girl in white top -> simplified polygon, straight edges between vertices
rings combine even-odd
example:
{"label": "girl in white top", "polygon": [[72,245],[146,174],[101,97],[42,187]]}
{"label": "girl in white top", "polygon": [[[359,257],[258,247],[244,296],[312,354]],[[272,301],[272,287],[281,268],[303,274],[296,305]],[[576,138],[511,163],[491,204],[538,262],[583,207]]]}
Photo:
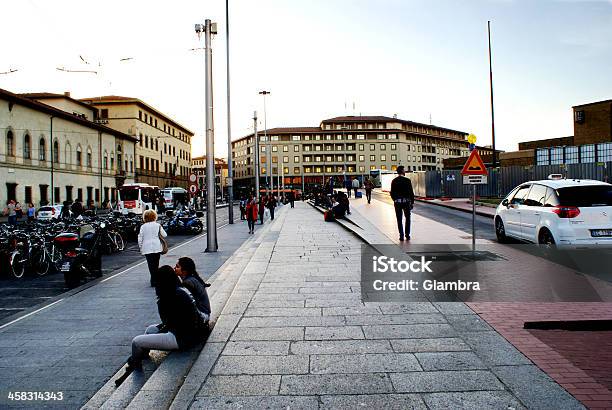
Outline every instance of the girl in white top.
{"label": "girl in white top", "polygon": [[167,234],[161,225],[156,222],[157,218],[157,213],[153,210],[146,210],[143,215],[143,219],[145,223],[141,226],[138,238],[138,242],[141,253],[145,256],[150,274],[151,279],[150,282],[151,287],[155,286],[155,278],[159,265],[160,256],[162,251],[162,245],[160,237],[167,238]]}

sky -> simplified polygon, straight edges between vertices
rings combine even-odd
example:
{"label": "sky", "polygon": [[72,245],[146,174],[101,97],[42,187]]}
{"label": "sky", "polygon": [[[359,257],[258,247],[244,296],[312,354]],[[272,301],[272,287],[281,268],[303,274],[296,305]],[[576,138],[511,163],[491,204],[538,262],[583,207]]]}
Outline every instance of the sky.
{"label": "sky", "polygon": [[[491,121],[487,29],[487,22],[491,20],[496,148],[515,151],[520,141],[573,135],[572,106],[612,98],[612,0],[575,1],[552,0],[229,0],[231,117],[232,140],[253,133],[253,112],[258,111],[258,127],[318,126],[323,119],[344,115],[386,115],[476,134],[478,146],[491,144]],[[0,74],[0,87],[13,92],[70,92],[74,99],[108,94],[139,98],[196,133],[192,143],[192,155],[203,155],[205,127],[204,38],[198,39],[193,26],[208,19],[218,24],[218,34],[212,39],[215,146],[215,156],[227,157],[226,40],[225,0],[178,0],[174,2],[151,0],[109,0],[89,4],[80,0],[1,0],[0,6],[6,17],[0,25],[0,73],[15,70],[12,74]],[[98,74],[59,72],[57,67],[73,70],[93,70]],[[261,90],[267,90],[265,119]]]}

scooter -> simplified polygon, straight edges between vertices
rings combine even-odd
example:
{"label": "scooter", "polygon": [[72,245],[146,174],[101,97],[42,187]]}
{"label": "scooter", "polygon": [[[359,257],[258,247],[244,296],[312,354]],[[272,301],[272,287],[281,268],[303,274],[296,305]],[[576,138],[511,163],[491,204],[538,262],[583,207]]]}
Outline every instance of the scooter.
{"label": "scooter", "polygon": [[202,233],[204,227],[202,222],[199,218],[204,215],[199,210],[194,216],[183,212],[179,212],[175,215],[169,214],[173,211],[167,211],[167,214],[170,218],[163,227],[168,233],[179,234],[192,234],[196,235]]}
{"label": "scooter", "polygon": [[91,225],[86,225],[80,228],[80,234],[67,232],[57,235],[54,239],[54,244],[60,253],[61,257],[56,264],[56,270],[64,275],[64,279],[66,287],[73,288],[79,285],[81,280],[89,276],[102,277],[101,262],[101,255],[98,244],[98,239],[99,235]]}

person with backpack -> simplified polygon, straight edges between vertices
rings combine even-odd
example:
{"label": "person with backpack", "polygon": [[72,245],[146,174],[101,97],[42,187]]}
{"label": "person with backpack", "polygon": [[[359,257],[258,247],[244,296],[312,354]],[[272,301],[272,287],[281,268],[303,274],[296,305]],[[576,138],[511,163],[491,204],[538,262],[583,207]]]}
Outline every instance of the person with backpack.
{"label": "person with backpack", "polygon": [[[405,177],[405,173],[404,166],[401,165],[397,167],[397,172],[398,176],[392,180],[391,184],[390,195],[394,202],[394,206],[397,220],[397,224],[400,236],[399,240],[402,241],[411,239],[411,212],[415,199],[412,185],[410,179]],[[402,213],[405,217],[405,227],[402,226]]]}
{"label": "person with backpack", "polygon": [[176,274],[181,278],[183,286],[190,291],[196,302],[196,305],[202,316],[204,322],[208,322],[210,318],[211,312],[210,300],[209,299],[206,288],[211,286],[201,278],[196,270],[195,262],[190,257],[180,257],[174,269]]}
{"label": "person with backpack", "polygon": [[270,213],[270,219],[273,220],[274,220],[274,212],[277,205],[277,201],[275,196],[271,194],[270,196],[269,194],[268,200],[266,206],[269,209]]}
{"label": "person with backpack", "polygon": [[367,203],[370,204],[371,202],[372,190],[374,187],[374,186],[370,178],[366,178],[364,185],[366,195]]}
{"label": "person with backpack", "polygon": [[143,335],[136,336],[132,341],[132,353],[128,361],[128,368],[135,369],[142,369],[142,360],[147,357],[151,349],[168,351],[189,349],[204,340],[208,327],[199,311],[195,300],[191,293],[181,283],[172,266],[164,265],[156,273],[156,280],[155,287],[157,298],[158,313],[161,320],[160,324],[148,326]]}

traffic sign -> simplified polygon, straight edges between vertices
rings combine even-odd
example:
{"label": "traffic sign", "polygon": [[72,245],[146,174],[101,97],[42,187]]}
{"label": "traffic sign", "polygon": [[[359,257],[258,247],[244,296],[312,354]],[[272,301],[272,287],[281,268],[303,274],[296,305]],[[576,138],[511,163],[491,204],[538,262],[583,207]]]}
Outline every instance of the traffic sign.
{"label": "traffic sign", "polygon": [[472,185],[487,184],[488,180],[488,176],[486,175],[464,175],[463,178],[463,184],[470,185]]}
{"label": "traffic sign", "polygon": [[190,193],[195,195],[198,191],[198,189],[197,185],[193,184],[192,183],[189,187],[189,191]]}
{"label": "traffic sign", "polygon": [[197,180],[197,177],[195,173],[191,173],[189,176],[189,183],[190,181],[193,185]]}
{"label": "traffic sign", "polygon": [[479,154],[477,149],[474,149],[471,153],[461,172],[462,175],[486,175],[488,174],[485,166]]}

